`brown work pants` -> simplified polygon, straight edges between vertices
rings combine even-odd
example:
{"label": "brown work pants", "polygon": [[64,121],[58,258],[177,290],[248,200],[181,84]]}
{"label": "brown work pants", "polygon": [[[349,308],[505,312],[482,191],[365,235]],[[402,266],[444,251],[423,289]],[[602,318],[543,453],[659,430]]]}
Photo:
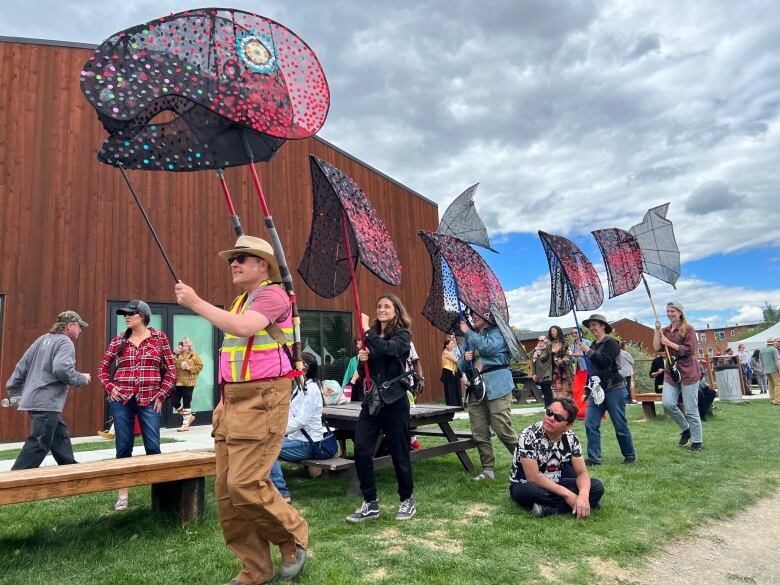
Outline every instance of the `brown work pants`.
{"label": "brown work pants", "polygon": [[770,374],[767,374],[768,384],[768,389],[770,402],[775,405],[780,405],[780,373],[774,373]]}
{"label": "brown work pants", "polygon": [[224,387],[224,412],[214,427],[216,459],[216,474],[215,493],[220,521],[227,546],[242,563],[242,569],[235,579],[247,585],[256,585],[270,581],[274,575],[274,567],[270,552],[270,542],[279,546],[283,561],[293,562],[297,545],[307,548],[308,525],[293,507],[285,501],[268,477],[272,466],[279,454],[287,424],[292,380],[285,378],[278,379],[234,384],[228,382]]}

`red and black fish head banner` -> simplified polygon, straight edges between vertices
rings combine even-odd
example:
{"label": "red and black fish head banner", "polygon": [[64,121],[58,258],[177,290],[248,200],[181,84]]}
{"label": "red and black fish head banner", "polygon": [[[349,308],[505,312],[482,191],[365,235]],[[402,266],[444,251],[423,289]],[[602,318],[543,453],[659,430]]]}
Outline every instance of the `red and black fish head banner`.
{"label": "red and black fish head banner", "polygon": [[[312,226],[306,250],[298,271],[308,286],[320,296],[331,298],[340,294],[349,286],[350,276],[348,261],[356,268],[358,260],[379,278],[390,285],[400,285],[402,268],[393,242],[384,224],[373,206],[359,186],[349,177],[336,167],[310,154],[310,164],[314,196]],[[351,257],[347,259],[342,224],[342,210],[345,217]]]}
{"label": "red and black fish head banner", "polygon": [[603,289],[598,275],[590,262],[580,248],[566,238],[539,231],[539,235],[545,250],[551,275],[551,300],[549,316],[553,317],[565,315],[574,308],[581,310],[595,310],[603,303]]}
{"label": "red and black fish head banner", "polygon": [[[209,156],[220,130],[233,125],[271,139],[264,147],[257,136],[251,146],[254,160],[263,160],[280,140],[305,138],[317,132],[325,121],[331,101],[327,81],[314,52],[288,28],[267,18],[239,10],[210,8],[182,12],[127,29],[111,36],[96,49],[84,65],[81,74],[82,90],[110,134],[124,133],[120,138],[108,144],[104,158],[113,165],[127,154],[140,162],[139,168],[166,170],[196,170],[204,167],[204,157],[212,167],[221,168],[227,165]],[[168,127],[172,115],[154,124],[156,115],[164,109],[183,119]],[[237,152],[226,156],[229,164],[239,153],[244,140],[231,141]],[[190,141],[196,146],[191,152],[176,145]],[[183,99],[170,101],[171,95]],[[167,160],[160,154],[170,152]]]}
{"label": "red and black fish head banner", "polygon": [[491,312],[491,302],[502,317],[508,321],[508,308],[503,290],[496,276],[481,256],[467,243],[462,240],[446,234],[421,231],[417,233],[424,242],[431,258],[433,269],[433,277],[430,292],[422,313],[433,325],[445,332],[452,332],[461,317],[458,310],[458,301],[487,321],[494,322]]}
{"label": "red and black fish head banner", "polygon": [[634,290],[638,285],[641,279],[643,270],[643,258],[641,249],[635,237],[627,231],[617,228],[607,228],[609,229],[594,230],[592,233],[601,251],[607,271],[609,291],[610,298],[615,297]]}

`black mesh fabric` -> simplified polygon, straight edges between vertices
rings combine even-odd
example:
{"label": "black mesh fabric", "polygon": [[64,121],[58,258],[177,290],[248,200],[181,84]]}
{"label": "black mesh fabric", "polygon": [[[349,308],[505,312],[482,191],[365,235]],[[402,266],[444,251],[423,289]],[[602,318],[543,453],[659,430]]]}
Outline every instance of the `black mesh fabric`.
{"label": "black mesh fabric", "polygon": [[[209,8],[181,12],[118,32],[102,43],[89,57],[81,70],[81,89],[111,137],[104,143],[98,159],[109,164],[153,170],[185,171],[220,168],[270,159],[285,139],[307,138],[317,132],[326,118],[330,102],[329,88],[321,67],[313,51],[289,29],[267,18],[239,10]],[[170,112],[166,117],[156,117],[163,112]]]}
{"label": "black mesh fabric", "polygon": [[489,322],[495,322],[491,310],[491,299],[493,303],[493,310],[507,322],[509,318],[506,300],[503,289],[494,273],[478,253],[467,243],[455,237],[439,233],[420,231],[418,233],[425,244],[431,258],[433,273],[430,291],[422,313],[434,326],[445,332],[453,332],[461,318],[458,309],[458,299],[464,308],[468,308]]}
{"label": "black mesh fabric", "polygon": [[595,310],[603,303],[603,289],[597,273],[590,262],[578,246],[566,238],[539,231],[539,235],[546,253],[551,277],[551,298],[549,315],[553,317],[562,316],[568,313],[574,308],[578,310]]}
{"label": "black mesh fabric", "polygon": [[286,27],[267,18],[239,10],[215,8],[205,8],[182,12],[129,28],[113,35],[96,48],[85,64],[81,73],[81,87],[87,98],[101,115],[119,124],[128,124],[162,95],[179,95],[249,129],[283,139],[305,138],[317,132],[324,122],[329,108],[329,90],[325,76],[315,54],[302,40]]}
{"label": "black mesh fabric", "polygon": [[666,218],[669,203],[667,203],[647,210],[642,222],[632,227],[629,232],[637,239],[642,252],[644,268],[644,272],[674,286],[681,275],[680,254],[679,249],[676,243],[672,222]]}
{"label": "black mesh fabric", "polygon": [[[298,268],[299,273],[309,287],[320,296],[327,298],[338,296],[350,285],[350,273],[347,261],[351,261],[355,270],[359,261],[384,282],[394,286],[400,284],[402,268],[395,247],[385,226],[370,201],[354,181],[337,168],[310,154],[310,165],[313,187],[313,213],[311,230],[305,254]],[[346,218],[351,257],[347,258],[342,225],[342,211]]]}
{"label": "black mesh fabric", "polygon": [[[184,98],[176,96],[167,96],[159,98],[133,120],[133,124],[117,130],[104,141],[98,153],[98,160],[107,164],[145,170],[182,171],[214,170],[270,160],[286,140],[248,130]],[[174,112],[179,115],[169,122],[155,124],[149,123],[161,110]]]}
{"label": "black mesh fabric", "polygon": [[477,213],[473,199],[479,184],[475,184],[468,188],[453,201],[442,216],[437,232],[453,236],[468,243],[477,245],[495,251],[490,245],[489,238],[486,227]]}
{"label": "black mesh fabric", "polygon": [[607,270],[609,293],[609,297],[612,298],[634,290],[638,285],[641,279],[643,270],[642,253],[638,242],[632,234],[619,228],[608,228],[594,231],[592,233],[599,247]]}

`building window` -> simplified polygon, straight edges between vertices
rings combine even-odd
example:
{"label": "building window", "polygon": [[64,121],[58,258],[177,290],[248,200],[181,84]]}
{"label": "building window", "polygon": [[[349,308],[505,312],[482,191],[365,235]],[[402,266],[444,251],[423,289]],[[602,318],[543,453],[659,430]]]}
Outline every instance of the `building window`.
{"label": "building window", "polygon": [[700,341],[702,342],[706,342],[706,333],[700,333]]}
{"label": "building window", "polygon": [[301,323],[301,339],[302,351],[310,353],[314,356],[320,367],[319,375],[322,380],[329,379],[336,380],[340,384],[349,361],[355,353],[352,337],[352,313],[343,312],[300,311]]}
{"label": "building window", "polygon": [[730,337],[735,337],[736,332],[734,331],[736,330],[732,329],[730,331]]}
{"label": "building window", "polygon": [[713,356],[713,348],[712,346],[708,346],[707,349],[707,355],[709,356]]}
{"label": "building window", "polygon": [[724,341],[725,339],[725,332],[723,331],[715,331],[714,336],[715,334],[715,340],[718,341]]}
{"label": "building window", "polygon": [[699,347],[698,349],[698,353],[699,357],[703,357],[704,356],[704,352],[703,348]]}

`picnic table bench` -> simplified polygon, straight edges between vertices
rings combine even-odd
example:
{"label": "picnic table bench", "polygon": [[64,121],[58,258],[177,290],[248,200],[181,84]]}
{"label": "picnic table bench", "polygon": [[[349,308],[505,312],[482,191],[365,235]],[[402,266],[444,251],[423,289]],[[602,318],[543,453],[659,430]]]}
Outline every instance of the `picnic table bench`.
{"label": "picnic table bench", "polygon": [[[446,439],[445,443],[415,450],[410,450],[410,457],[413,462],[454,452],[463,466],[469,473],[475,473],[475,467],[465,450],[476,447],[470,432],[455,432],[450,425],[456,412],[462,411],[462,407],[431,404],[418,404],[410,408],[410,432],[415,435],[441,437]],[[334,406],[323,407],[323,415],[332,429],[354,431],[356,427],[362,404],[355,402]],[[353,460],[339,457],[323,460],[309,459],[302,462],[304,466],[326,470],[337,476],[347,475],[352,478],[346,494],[355,495],[358,491],[358,484]],[[384,437],[381,432],[375,448],[374,469],[391,468],[392,462],[390,455],[378,455]],[[438,429],[419,428],[436,424]]]}
{"label": "picnic table bench", "polygon": [[653,419],[656,415],[655,402],[661,402],[662,398],[662,394],[656,393],[637,393],[635,396],[635,400],[640,403],[641,403],[645,419]]}
{"label": "picnic table bench", "polygon": [[35,501],[151,484],[152,509],[157,513],[171,515],[181,524],[195,518],[202,518],[204,511],[205,477],[215,474],[215,453],[190,451],[105,460],[61,466],[54,466],[0,473],[0,505]]}
{"label": "picnic table bench", "polygon": [[520,374],[513,372],[513,381],[516,387],[512,390],[512,394],[519,404],[527,404],[529,396],[533,396],[538,404],[544,404],[544,400],[538,385],[530,376]]}

